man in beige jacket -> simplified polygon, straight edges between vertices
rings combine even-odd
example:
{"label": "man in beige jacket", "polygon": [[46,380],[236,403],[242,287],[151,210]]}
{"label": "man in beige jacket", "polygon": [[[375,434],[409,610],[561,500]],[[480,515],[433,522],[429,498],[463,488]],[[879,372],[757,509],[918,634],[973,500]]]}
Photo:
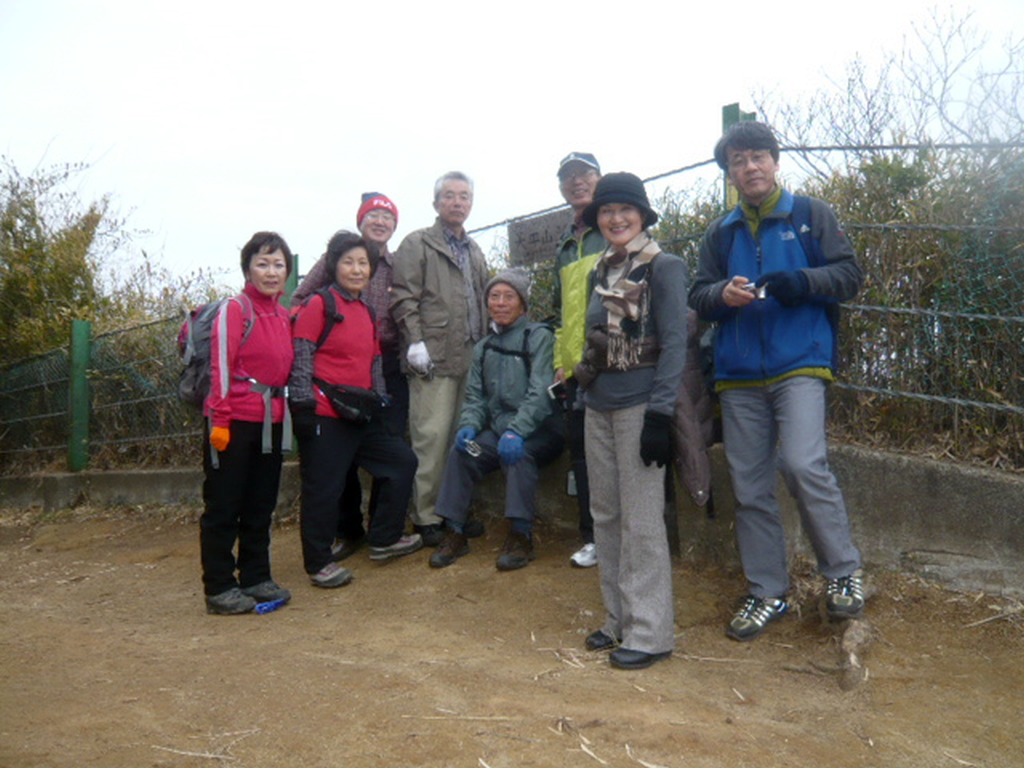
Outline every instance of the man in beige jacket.
{"label": "man in beige jacket", "polygon": [[483,253],[475,241],[467,235],[464,225],[473,205],[473,182],[467,175],[453,170],[437,180],[434,190],[434,206],[438,216],[433,226],[409,233],[395,253],[391,308],[392,316],[399,329],[405,365],[410,377],[410,401],[409,424],[412,447],[419,461],[415,482],[413,524],[427,546],[438,546],[443,535],[441,519],[434,511],[445,459],[454,438],[454,427],[461,405],[474,344],[486,334],[485,290],[488,274]]}

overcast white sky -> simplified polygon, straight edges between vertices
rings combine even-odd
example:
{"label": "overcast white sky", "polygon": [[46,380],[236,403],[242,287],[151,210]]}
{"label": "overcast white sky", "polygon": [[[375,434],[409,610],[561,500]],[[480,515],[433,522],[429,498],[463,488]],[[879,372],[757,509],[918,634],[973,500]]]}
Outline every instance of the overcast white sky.
{"label": "overcast white sky", "polygon": [[[152,232],[139,244],[178,275],[200,267],[236,269],[238,249],[256,229],[276,229],[309,266],[335,229],[352,226],[362,191],[386,192],[401,210],[397,238],[433,222],[432,183],[445,170],[462,169],[476,181],[476,202],[468,227],[478,227],[560,203],[555,177],[558,160],[570,150],[594,151],[605,171],[627,170],[646,177],[708,158],[720,131],[720,106],[734,101],[751,110],[751,94],[762,88],[793,95],[822,85],[824,75],[841,76],[848,61],[901,47],[903,38],[936,7],[933,0],[862,0],[856,3],[734,1],[727,3],[639,2],[480,1],[303,2],[181,0],[171,3],[47,0],[1,0],[0,5],[0,149],[24,174],[41,165],[83,161],[91,165],[79,189],[89,199],[108,193],[133,227]],[[973,23],[997,41],[1024,33],[1024,3],[1020,0],[961,0],[938,10],[974,11]]]}

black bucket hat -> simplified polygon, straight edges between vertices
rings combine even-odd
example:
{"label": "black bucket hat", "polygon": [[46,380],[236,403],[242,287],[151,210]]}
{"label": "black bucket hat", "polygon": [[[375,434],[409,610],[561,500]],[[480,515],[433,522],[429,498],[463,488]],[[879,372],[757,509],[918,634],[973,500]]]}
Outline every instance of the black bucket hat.
{"label": "black bucket hat", "polygon": [[597,214],[602,205],[616,203],[632,205],[644,213],[644,229],[653,225],[658,221],[658,215],[651,207],[642,180],[636,175],[626,172],[608,173],[602,177],[597,184],[592,202],[584,211],[582,217],[585,224],[593,228],[597,228]]}

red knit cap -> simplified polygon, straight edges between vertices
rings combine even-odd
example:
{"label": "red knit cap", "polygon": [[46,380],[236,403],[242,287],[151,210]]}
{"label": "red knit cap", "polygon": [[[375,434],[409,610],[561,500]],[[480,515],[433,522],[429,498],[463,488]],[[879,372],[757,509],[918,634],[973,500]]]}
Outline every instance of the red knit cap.
{"label": "red knit cap", "polygon": [[386,210],[394,214],[397,225],[398,215],[398,210],[394,203],[386,196],[380,193],[367,193],[362,196],[362,203],[357,213],[357,228],[360,227],[364,218],[371,210],[380,209]]}

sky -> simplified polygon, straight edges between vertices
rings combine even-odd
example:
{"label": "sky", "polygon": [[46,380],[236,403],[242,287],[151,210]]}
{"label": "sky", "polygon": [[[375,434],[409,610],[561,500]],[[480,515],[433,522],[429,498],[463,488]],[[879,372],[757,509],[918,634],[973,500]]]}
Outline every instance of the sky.
{"label": "sky", "polygon": [[1024,1],[980,0],[937,5],[929,0],[864,0],[855,4],[795,0],[782,4],[733,0],[729,3],[645,2],[476,1],[345,3],[212,0],[152,3],[105,0],[0,0],[0,151],[23,175],[55,164],[86,162],[89,170],[77,177],[75,190],[86,201],[109,195],[114,209],[140,234],[133,243],[177,276],[202,268],[237,276],[239,247],[257,230],[276,229],[299,255],[301,272],[315,260],[334,231],[354,227],[361,192],[380,191],[391,197],[401,212],[393,249],[405,234],[433,223],[432,184],[444,171],[461,170],[475,179],[476,197],[468,228],[473,229],[560,204],[555,172],[560,158],[573,149],[595,153],[605,172],[626,170],[645,178],[708,159],[721,130],[721,106],[735,102],[750,111],[758,91],[796,98],[840,77],[855,56],[870,62],[895,49],[934,11],[965,15],[995,42],[1024,34]]}

